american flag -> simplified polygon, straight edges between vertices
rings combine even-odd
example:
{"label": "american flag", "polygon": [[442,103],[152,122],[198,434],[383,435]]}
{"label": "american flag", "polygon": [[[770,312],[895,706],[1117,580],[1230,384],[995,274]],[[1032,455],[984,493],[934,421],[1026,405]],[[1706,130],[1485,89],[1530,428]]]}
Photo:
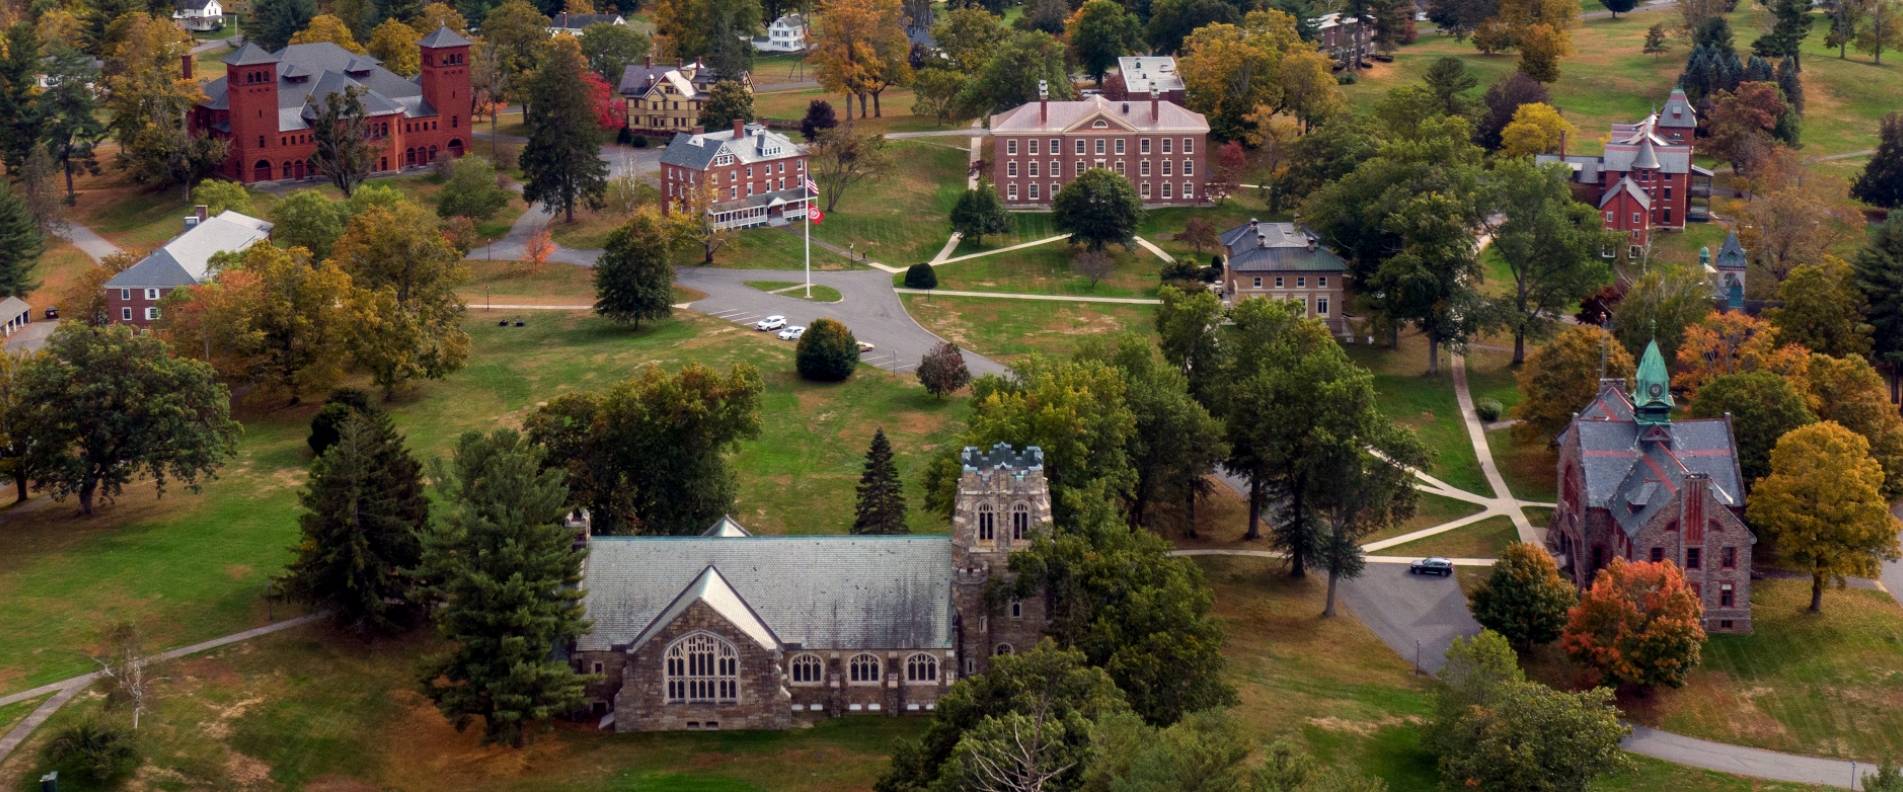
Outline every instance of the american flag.
{"label": "american flag", "polygon": [[810,178],[810,177],[804,178],[804,185],[811,195],[817,196],[821,193],[816,183]]}

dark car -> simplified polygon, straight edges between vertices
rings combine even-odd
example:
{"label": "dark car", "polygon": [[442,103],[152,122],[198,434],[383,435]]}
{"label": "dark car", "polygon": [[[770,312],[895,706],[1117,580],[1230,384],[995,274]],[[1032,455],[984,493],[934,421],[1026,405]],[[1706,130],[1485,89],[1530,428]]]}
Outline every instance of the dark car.
{"label": "dark car", "polygon": [[1450,560],[1442,557],[1431,557],[1411,562],[1409,569],[1411,574],[1432,574],[1445,577],[1453,574],[1454,566]]}
{"label": "dark car", "polygon": [[51,306],[44,309],[44,318],[48,320],[55,320],[59,318],[59,311],[57,306]]}

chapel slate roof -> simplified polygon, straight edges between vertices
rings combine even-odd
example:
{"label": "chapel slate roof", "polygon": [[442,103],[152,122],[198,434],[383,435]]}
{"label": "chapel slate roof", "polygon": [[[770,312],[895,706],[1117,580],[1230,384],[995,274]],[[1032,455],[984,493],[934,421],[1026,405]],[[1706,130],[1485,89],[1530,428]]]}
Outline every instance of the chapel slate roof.
{"label": "chapel slate roof", "polygon": [[633,652],[677,619],[695,602],[704,603],[764,649],[775,651],[781,647],[780,639],[713,566],[708,566],[666,607],[647,626],[629,645],[627,651]]}
{"label": "chapel slate roof", "polygon": [[1713,494],[1720,503],[1735,507],[1743,505],[1743,493],[1730,422],[1726,418],[1675,420],[1666,426],[1644,427],[1632,419],[1631,406],[1624,393],[1616,387],[1605,387],[1560,436],[1577,435],[1587,506],[1606,509],[1622,529],[1633,535],[1675,495],[1689,472],[1709,475]]}
{"label": "chapel slate roof", "polygon": [[443,25],[439,25],[438,29],[428,34],[417,44],[421,47],[428,48],[439,48],[461,46],[470,46],[472,42],[468,39]]}
{"label": "chapel slate roof", "polygon": [[758,536],[729,538],[673,537],[594,537],[584,569],[583,602],[594,630],[577,641],[579,651],[623,651],[711,566],[782,643],[813,649],[946,648],[951,647],[953,550],[949,536]]}
{"label": "chapel slate roof", "polygon": [[748,537],[753,535],[729,516],[724,516],[718,521],[699,535],[703,537],[716,537],[729,538]]}
{"label": "chapel slate roof", "polygon": [[1682,87],[1675,86],[1659,114],[1658,125],[1666,127],[1681,128],[1695,128],[1697,114]]}
{"label": "chapel slate roof", "polygon": [[[374,56],[354,54],[331,42],[290,45],[276,53],[268,53],[250,42],[223,62],[231,65],[282,64],[278,70],[279,131],[309,129],[310,99],[355,86],[366,89],[361,99],[369,116],[402,113],[407,119],[437,116],[437,111],[424,100],[418,78],[407,79],[387,69]],[[229,109],[227,78],[222,77],[204,86],[207,99],[203,106],[213,109]],[[452,46],[454,41],[468,42],[444,27],[424,39],[422,46]]]}
{"label": "chapel slate roof", "polygon": [[210,257],[219,252],[243,250],[268,236],[273,223],[228,210],[198,224],[107,281],[103,288],[173,288],[198,284],[210,275]]}
{"label": "chapel slate roof", "polygon": [[1231,271],[1242,272],[1290,271],[1344,272],[1347,264],[1338,256],[1319,244],[1319,238],[1291,223],[1253,221],[1221,233],[1218,238],[1228,252],[1227,265]]}
{"label": "chapel slate roof", "polygon": [[240,49],[221,60],[225,64],[231,66],[238,66],[255,65],[278,62],[278,58],[263,48],[254,43],[247,41]]}
{"label": "chapel slate roof", "polygon": [[1740,270],[1747,268],[1746,254],[1742,247],[1736,230],[1729,232],[1714,262],[1715,267],[1721,270],[1733,269]]}

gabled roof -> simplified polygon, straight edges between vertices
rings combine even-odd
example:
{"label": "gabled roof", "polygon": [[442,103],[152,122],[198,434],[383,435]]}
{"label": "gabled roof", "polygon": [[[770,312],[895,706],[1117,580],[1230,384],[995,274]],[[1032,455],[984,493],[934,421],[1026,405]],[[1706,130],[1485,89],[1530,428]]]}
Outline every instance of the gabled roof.
{"label": "gabled roof", "polygon": [[903,648],[950,648],[952,641],[952,546],[949,536],[594,537],[584,567],[583,602],[594,630],[577,641],[580,651],[611,651],[634,642],[712,567],[779,641],[812,649]]}
{"label": "gabled roof", "polygon": [[441,48],[461,46],[470,46],[471,42],[466,38],[449,29],[446,25],[439,25],[438,29],[428,34],[418,42],[419,46],[425,48]]}
{"label": "gabled roof", "polygon": [[731,538],[752,536],[752,534],[729,516],[724,516],[708,529],[699,535],[703,537],[718,537]]}
{"label": "gabled roof", "polygon": [[[244,58],[249,63],[280,63],[278,86],[279,131],[307,130],[306,109],[311,96],[322,97],[348,86],[360,86],[367,90],[361,99],[369,116],[401,113],[407,118],[423,118],[437,115],[437,111],[424,100],[420,85],[387,69],[374,56],[354,54],[332,42],[290,45],[274,54],[267,54],[250,43],[224,62],[235,65],[234,59]],[[228,109],[228,78],[220,78],[205,86],[206,100],[202,105],[212,109]],[[439,46],[451,46],[450,41],[465,41],[443,27],[424,41],[437,40]]]}
{"label": "gabled roof", "polygon": [[549,27],[564,30],[579,30],[598,23],[625,25],[625,20],[622,16],[615,14],[570,14],[565,11],[554,15]]}
{"label": "gabled roof", "polygon": [[210,275],[210,257],[219,252],[244,250],[260,240],[266,239],[273,225],[269,222],[228,210],[198,224],[106,282],[104,288],[175,288],[200,283]]}
{"label": "gabled roof", "polygon": [[[1030,102],[991,117],[991,128],[994,134],[1061,132],[1077,128],[1095,116],[1139,132],[1159,132],[1205,134],[1210,130],[1205,117],[1167,100],[1157,101],[1157,117],[1151,117],[1149,102],[1143,100],[1116,102],[1100,96],[1092,96],[1081,100],[1069,101]],[[1040,119],[1040,104],[1045,106]]]}
{"label": "gabled roof", "polygon": [[1729,232],[1714,263],[1715,267],[1721,270],[1741,270],[1746,269],[1747,265],[1746,253],[1742,248],[1738,235],[1735,230]]}
{"label": "gabled roof", "polygon": [[1218,238],[1227,251],[1227,266],[1231,271],[1242,272],[1302,271],[1341,272],[1346,271],[1346,264],[1339,256],[1319,244],[1319,238],[1292,223],[1261,222],[1253,221],[1221,233]]}
{"label": "gabled roof", "polygon": [[203,11],[215,0],[177,0],[174,7],[178,10]]}
{"label": "gabled roof", "polygon": [[633,652],[677,619],[695,602],[703,603],[764,649],[775,652],[781,648],[781,642],[774,632],[733,588],[714,566],[708,566],[628,644],[627,651]]}
{"label": "gabled roof", "polygon": [[239,50],[223,59],[223,63],[229,66],[239,66],[256,65],[279,62],[279,58],[260,47],[254,43],[247,41]]}
{"label": "gabled roof", "polygon": [[737,139],[732,128],[712,130],[697,134],[689,132],[677,132],[662,153],[661,163],[697,170],[706,170],[722,152],[734,156],[737,162],[746,163],[782,159],[803,153],[804,149],[785,135],[768,129],[759,123],[744,126],[744,134]]}
{"label": "gabled roof", "polygon": [[1673,128],[1695,128],[1697,116],[1682,87],[1675,86],[1660,113],[1658,119],[1658,126]]}
{"label": "gabled roof", "polygon": [[1624,177],[1601,197],[1599,208],[1603,209],[1608,206],[1620,195],[1630,195],[1642,208],[1650,210],[1649,196],[1628,177]]}

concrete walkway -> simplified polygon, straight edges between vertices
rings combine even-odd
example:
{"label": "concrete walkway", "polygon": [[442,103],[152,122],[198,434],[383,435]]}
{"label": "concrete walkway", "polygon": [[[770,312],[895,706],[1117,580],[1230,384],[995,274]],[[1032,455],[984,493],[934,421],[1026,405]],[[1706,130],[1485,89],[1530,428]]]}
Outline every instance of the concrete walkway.
{"label": "concrete walkway", "polygon": [[[25,720],[0,740],[0,761],[4,761],[8,754],[25,740],[27,736],[62,706],[100,677],[100,672],[93,672],[0,697],[0,706],[5,706],[51,694],[54,696],[39,707]],[[172,660],[307,624],[328,617],[328,611],[299,617],[166,651],[148,658],[146,664]]]}
{"label": "concrete walkway", "polygon": [[1464,355],[1453,355],[1453,371],[1457,400],[1462,418],[1482,471],[1496,496],[1488,506],[1488,511],[1502,513],[1511,518],[1522,542],[1544,544],[1544,531],[1535,529],[1525,515],[1520,503],[1513,498],[1491,455],[1484,429],[1476,413],[1474,403],[1469,390]]}
{"label": "concrete walkway", "polygon": [[1042,245],[1069,238],[1067,233],[1010,246],[961,256],[946,258],[942,260],[936,259],[929,263],[935,266],[969,260]]}
{"label": "concrete walkway", "polygon": [[87,227],[69,220],[64,226],[60,234],[98,263],[110,256],[120,252],[120,248]]}

